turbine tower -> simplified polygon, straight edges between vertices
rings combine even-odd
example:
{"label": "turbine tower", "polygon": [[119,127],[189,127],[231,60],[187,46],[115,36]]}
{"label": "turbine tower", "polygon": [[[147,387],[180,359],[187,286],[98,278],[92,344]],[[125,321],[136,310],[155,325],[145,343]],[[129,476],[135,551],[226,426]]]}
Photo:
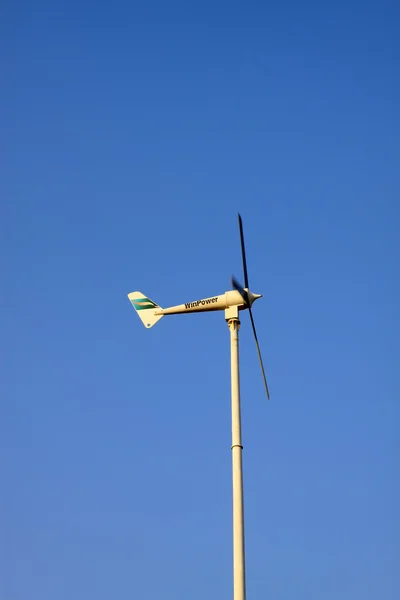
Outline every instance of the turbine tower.
{"label": "turbine tower", "polygon": [[234,600],[246,600],[244,525],[243,479],[242,458],[241,409],[240,402],[239,353],[239,330],[240,326],[239,311],[248,310],[254,336],[267,398],[269,399],[269,392],[252,312],[252,303],[262,295],[252,293],[249,288],[247,265],[242,220],[240,214],[238,215],[244,282],[244,287],[232,276],[231,280],[233,289],[224,294],[187,303],[167,308],[162,308],[140,292],[131,292],[128,297],[143,323],[149,329],[165,315],[180,314],[191,312],[196,312],[224,310],[230,333],[231,369],[232,430],[232,470],[233,492],[233,578]]}

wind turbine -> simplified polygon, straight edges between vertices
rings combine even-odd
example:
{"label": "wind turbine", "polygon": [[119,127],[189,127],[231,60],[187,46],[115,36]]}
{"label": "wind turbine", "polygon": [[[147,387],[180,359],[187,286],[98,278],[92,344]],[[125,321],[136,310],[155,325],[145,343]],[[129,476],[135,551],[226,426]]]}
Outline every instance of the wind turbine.
{"label": "wind turbine", "polygon": [[246,600],[245,583],[244,515],[243,500],[242,449],[240,394],[238,334],[240,326],[239,311],[248,310],[252,327],[267,397],[269,400],[269,392],[251,307],[255,300],[263,296],[250,292],[249,285],[242,219],[238,213],[238,219],[241,247],[244,281],[244,287],[232,276],[231,280],[233,289],[221,295],[202,299],[167,308],[162,308],[140,292],[132,292],[127,295],[129,299],[145,326],[149,329],[164,316],[169,315],[208,311],[224,310],[230,333],[231,367],[232,425],[232,459],[233,481],[233,562],[234,584],[234,600]]}

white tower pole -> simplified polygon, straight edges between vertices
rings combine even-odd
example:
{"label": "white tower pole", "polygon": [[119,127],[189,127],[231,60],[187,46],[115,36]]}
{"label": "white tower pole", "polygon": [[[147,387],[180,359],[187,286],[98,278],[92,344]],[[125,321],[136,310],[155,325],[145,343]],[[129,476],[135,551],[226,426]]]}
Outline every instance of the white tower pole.
{"label": "white tower pole", "polygon": [[244,515],[243,492],[242,459],[241,419],[240,398],[239,361],[238,333],[240,325],[237,307],[232,307],[224,312],[230,331],[231,361],[231,384],[232,406],[232,460],[233,482],[233,558],[234,600],[245,600],[246,596],[245,585],[245,558],[244,535]]}

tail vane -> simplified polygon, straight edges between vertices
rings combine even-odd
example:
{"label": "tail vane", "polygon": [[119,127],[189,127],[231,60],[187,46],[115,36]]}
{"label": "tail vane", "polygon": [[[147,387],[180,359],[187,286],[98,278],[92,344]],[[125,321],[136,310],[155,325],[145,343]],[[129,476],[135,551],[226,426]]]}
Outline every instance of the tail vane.
{"label": "tail vane", "polygon": [[138,315],[146,328],[150,328],[162,318],[163,314],[155,314],[162,310],[161,307],[140,292],[132,292],[127,295],[132,305],[135,309]]}

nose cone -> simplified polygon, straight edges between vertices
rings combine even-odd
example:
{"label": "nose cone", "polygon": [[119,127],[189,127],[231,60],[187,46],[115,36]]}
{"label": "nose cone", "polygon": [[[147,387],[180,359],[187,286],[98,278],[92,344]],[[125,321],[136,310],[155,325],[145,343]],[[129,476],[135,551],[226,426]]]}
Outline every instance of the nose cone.
{"label": "nose cone", "polygon": [[262,295],[260,294],[255,294],[250,291],[248,291],[248,295],[250,306],[254,303],[254,301],[262,297]]}

